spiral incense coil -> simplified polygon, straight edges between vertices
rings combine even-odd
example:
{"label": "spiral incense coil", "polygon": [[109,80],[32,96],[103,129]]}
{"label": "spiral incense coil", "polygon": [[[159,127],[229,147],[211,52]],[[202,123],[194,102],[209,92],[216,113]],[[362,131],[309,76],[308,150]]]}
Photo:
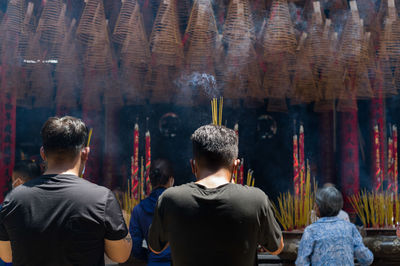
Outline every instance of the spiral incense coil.
{"label": "spiral incense coil", "polygon": [[86,4],[80,19],[78,27],[76,33],[76,39],[84,45],[90,45],[94,40],[95,36],[104,31],[105,23],[106,20],[105,17],[103,1],[101,0],[87,0]]}
{"label": "spiral incense coil", "polygon": [[32,95],[34,95],[34,106],[39,108],[44,107],[52,107],[52,103],[54,102],[54,82],[51,73],[51,66],[44,64],[38,63],[32,70],[30,76]]}
{"label": "spiral incense coil", "polygon": [[19,40],[20,35],[23,29],[23,25],[25,16],[25,0],[10,0],[8,4],[6,12],[2,22],[5,26],[4,29],[5,33],[4,40],[8,43],[12,44],[16,44]]}
{"label": "spiral incense coil", "polygon": [[287,106],[286,99],[278,99],[270,98],[268,101],[267,108],[267,112],[277,112],[284,113],[288,112],[288,108]]}
{"label": "spiral incense coil", "polygon": [[193,71],[204,72],[210,74],[215,75],[215,57],[216,43],[218,35],[217,27],[212,7],[210,0],[197,0],[194,2],[188,25],[185,34],[185,38],[187,38],[185,49],[187,51],[186,56],[186,66],[188,71]]}
{"label": "spiral incense coil", "polygon": [[71,23],[67,32],[65,35],[64,39],[60,46],[60,54],[58,58],[59,63],[57,65],[55,69],[56,73],[78,73],[82,72],[78,70],[80,64],[78,56],[77,45],[76,41],[73,35],[73,30],[76,22],[74,19]]}
{"label": "spiral incense coil", "polygon": [[335,101],[333,100],[320,100],[316,102],[315,101],[314,108],[314,112],[321,113],[334,111],[335,109]]}
{"label": "spiral incense coil", "polygon": [[228,9],[227,15],[223,29],[223,42],[228,44],[241,43],[244,39],[247,43],[247,38],[254,42],[255,38],[255,31],[251,15],[250,5],[248,0],[231,0]]}
{"label": "spiral incense coil", "polygon": [[98,76],[91,72],[86,72],[81,93],[81,97],[82,109],[86,111],[101,111],[103,107],[102,108],[102,103],[101,98],[104,93],[105,89],[105,81],[104,83],[106,77],[102,76]]}
{"label": "spiral incense coil", "polygon": [[272,3],[271,8],[268,19],[267,25],[262,35],[263,39],[262,45],[264,48],[264,58],[267,58],[271,55],[278,53],[285,53],[293,55],[295,54],[296,46],[296,39],[293,26],[291,19],[288,5],[286,0],[274,0]]}
{"label": "spiral incense coil", "polygon": [[286,99],[286,97],[292,97],[293,93],[290,75],[287,65],[287,58],[285,54],[271,56],[267,62],[265,67],[266,69],[263,82],[263,87],[266,94],[269,99]]}
{"label": "spiral incense coil", "polygon": [[[26,52],[29,45],[34,35],[36,26],[35,23],[36,23],[35,18],[32,14],[34,6],[33,3],[29,2],[27,7],[24,19],[23,26],[18,44],[18,48],[20,56],[24,58],[26,57]],[[0,35],[3,31],[4,30],[0,30]],[[1,40],[1,35],[0,38]]]}
{"label": "spiral incense coil", "polygon": [[76,81],[72,78],[71,77],[65,78],[62,77],[64,75],[60,75],[61,77],[58,77],[57,86],[57,88],[56,99],[55,99],[57,107],[57,110],[77,110],[78,108],[79,91],[77,89],[78,87]]}
{"label": "spiral incense coil", "polygon": [[179,30],[176,6],[176,0],[163,0],[160,4],[150,38],[150,45],[152,56],[152,61],[153,65],[175,66],[179,66],[182,64],[183,56],[183,52],[181,38]]}
{"label": "spiral incense coil", "polygon": [[349,72],[354,72],[356,69],[361,56],[361,50],[363,39],[363,30],[362,26],[355,1],[351,1],[351,7],[352,7],[350,15],[347,20],[342,34],[342,38],[340,50],[339,55],[339,60],[347,67]]}
{"label": "spiral incense coil", "polygon": [[47,0],[44,5],[44,8],[40,17],[37,29],[41,36],[41,41],[52,43],[57,43],[61,42],[65,33],[65,18],[66,6],[62,0]]}
{"label": "spiral incense coil", "polygon": [[391,66],[391,64],[388,58],[383,56],[384,57],[379,58],[377,64],[376,72],[375,77],[375,84],[373,88],[374,92],[374,95],[379,96],[388,97],[397,94],[396,85],[394,82],[395,81]]}
{"label": "spiral incense coil", "polygon": [[[118,18],[113,32],[112,39],[115,43],[122,44],[124,43],[126,37],[130,32],[130,23],[131,17],[134,11],[136,6],[138,6],[136,0],[125,0],[122,4]],[[140,14],[140,9],[139,12]]]}
{"label": "spiral incense coil", "polygon": [[317,101],[322,98],[321,92],[317,88],[309,59],[307,54],[303,49],[299,51],[297,58],[296,69],[294,80],[294,93],[295,97],[302,102],[307,103],[314,102],[312,101]]}
{"label": "spiral incense coil", "polygon": [[172,82],[176,79],[177,71],[172,67],[164,66],[152,67],[148,72],[146,79],[146,83],[147,89],[150,95],[151,102],[156,104],[161,103],[169,103],[174,96],[175,92],[175,84]]}

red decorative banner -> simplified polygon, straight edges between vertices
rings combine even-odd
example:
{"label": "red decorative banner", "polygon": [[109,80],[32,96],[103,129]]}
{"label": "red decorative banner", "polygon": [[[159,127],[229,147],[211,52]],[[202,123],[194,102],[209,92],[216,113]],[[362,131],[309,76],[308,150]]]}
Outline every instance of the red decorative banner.
{"label": "red decorative banner", "polygon": [[380,149],[380,134],[378,125],[377,124],[374,128],[373,137],[373,143],[374,161],[373,159],[374,170],[373,175],[374,173],[373,181],[374,179],[374,190],[377,192],[383,190],[383,177],[381,165],[380,160],[381,162]]}

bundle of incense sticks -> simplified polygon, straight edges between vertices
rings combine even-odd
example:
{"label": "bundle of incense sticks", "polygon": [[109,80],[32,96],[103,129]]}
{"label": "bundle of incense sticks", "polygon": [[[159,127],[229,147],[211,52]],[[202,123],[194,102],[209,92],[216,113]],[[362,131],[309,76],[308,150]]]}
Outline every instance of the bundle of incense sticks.
{"label": "bundle of incense sticks", "polygon": [[314,179],[313,186],[311,184],[311,173],[309,164],[307,162],[307,167],[305,183],[301,186],[300,191],[301,191],[300,195],[294,195],[289,191],[280,195],[278,198],[278,205],[272,204],[275,215],[277,219],[284,229],[284,230],[289,231],[297,229],[297,230],[301,230],[311,223],[311,212],[315,202],[315,190],[317,189],[317,185]]}
{"label": "bundle of incense sticks", "polygon": [[294,174],[293,179],[294,190],[294,194],[298,196],[301,192],[301,187],[303,186],[305,178],[305,162],[304,157],[305,159],[304,148],[304,128],[301,124],[299,131],[299,138],[298,138],[296,133],[293,137],[293,170]]}
{"label": "bundle of incense sticks", "polygon": [[349,197],[350,202],[355,211],[362,222],[364,227],[369,228],[394,228],[395,224],[400,222],[399,219],[400,202],[398,197],[394,196],[390,191],[384,193],[375,191],[369,192],[364,190],[359,193]]}
{"label": "bundle of incense sticks", "polygon": [[[90,144],[93,131],[93,128],[90,128],[88,136],[88,139],[86,147],[90,147]],[[83,178],[84,174],[84,172],[83,170],[80,177]]]}
{"label": "bundle of incense sticks", "polygon": [[253,170],[249,169],[247,173],[247,177],[246,184],[248,186],[250,186],[254,187],[255,179],[253,176],[254,171]]}
{"label": "bundle of incense sticks", "polygon": [[212,117],[212,122],[214,125],[218,125],[221,126],[222,124],[222,120],[223,102],[223,97],[220,97],[219,101],[219,105],[218,103],[218,99],[217,98],[213,98],[211,101]]}

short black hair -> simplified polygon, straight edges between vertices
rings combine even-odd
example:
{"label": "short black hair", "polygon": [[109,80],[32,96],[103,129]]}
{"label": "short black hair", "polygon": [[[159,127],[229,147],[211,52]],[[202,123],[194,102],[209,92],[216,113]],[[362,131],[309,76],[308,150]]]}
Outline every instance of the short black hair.
{"label": "short black hair", "polygon": [[88,129],[84,122],[80,119],[70,116],[65,116],[63,117],[51,117],[46,121],[41,130],[41,135],[43,143],[44,153],[45,151],[46,156],[56,156],[60,159],[73,159],[78,155],[80,150],[84,147],[87,140],[88,134]]}
{"label": "short black hair", "polygon": [[326,187],[324,188],[318,189],[317,193],[316,194],[316,204],[318,207],[320,213],[320,217],[328,217],[337,216],[340,211],[343,207],[343,198],[340,192],[334,187]]}
{"label": "short black hair", "polygon": [[212,170],[217,170],[221,168],[229,168],[238,157],[238,138],[234,130],[225,127],[211,124],[200,127],[196,130],[191,137],[193,148],[193,153],[194,159],[206,164],[204,166]]}
{"label": "short black hair", "polygon": [[149,176],[151,184],[153,188],[160,186],[166,185],[169,180],[170,177],[173,177],[174,174],[172,165],[170,161],[169,160],[160,158],[151,162],[150,171]]}
{"label": "short black hair", "polygon": [[40,164],[35,161],[31,160],[23,160],[15,163],[13,170],[14,173],[18,173],[19,175],[18,177],[22,178],[24,181],[28,181],[40,176],[42,174],[42,170]]}

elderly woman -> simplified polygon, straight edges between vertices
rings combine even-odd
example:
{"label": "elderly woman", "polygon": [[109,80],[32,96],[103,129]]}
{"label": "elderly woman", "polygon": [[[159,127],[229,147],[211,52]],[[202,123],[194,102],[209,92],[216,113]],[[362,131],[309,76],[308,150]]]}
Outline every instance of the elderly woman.
{"label": "elderly woman", "polygon": [[296,265],[354,265],[354,256],[361,265],[370,265],[373,261],[373,254],[364,245],[360,234],[354,224],[343,220],[337,217],[339,212],[343,206],[343,199],[341,194],[335,187],[327,187],[317,191],[316,200],[316,210],[317,214],[320,219],[306,228],[300,243]]}

